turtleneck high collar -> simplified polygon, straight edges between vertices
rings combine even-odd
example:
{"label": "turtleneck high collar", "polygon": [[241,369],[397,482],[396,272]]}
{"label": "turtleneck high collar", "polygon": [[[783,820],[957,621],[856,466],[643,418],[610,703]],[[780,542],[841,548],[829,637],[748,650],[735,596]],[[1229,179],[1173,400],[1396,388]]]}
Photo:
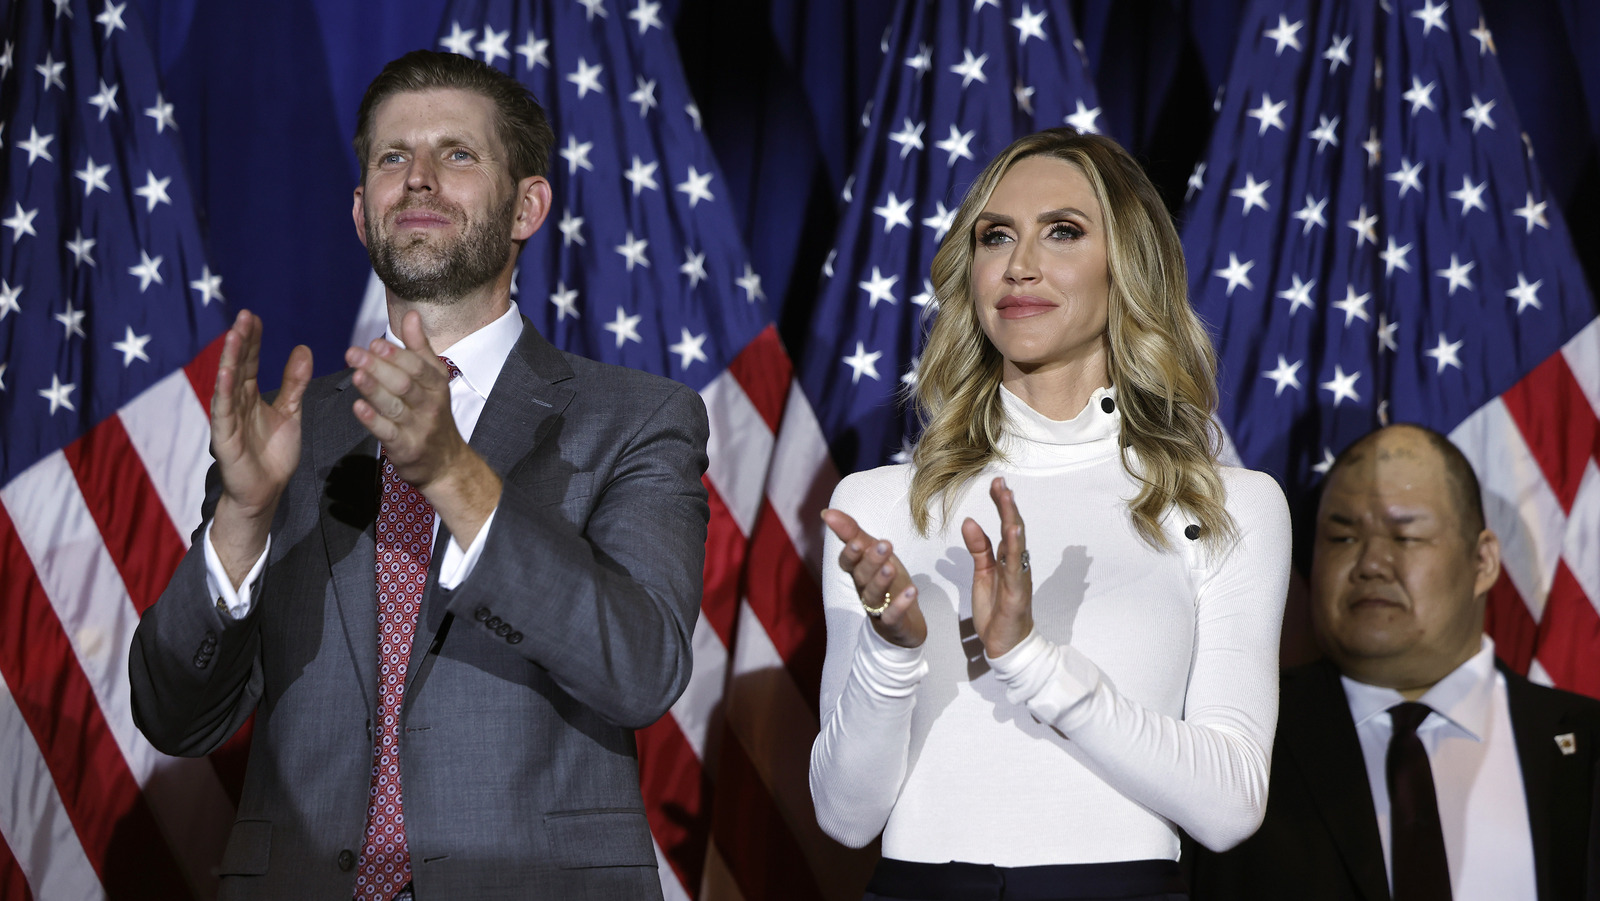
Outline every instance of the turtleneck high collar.
{"label": "turtleneck high collar", "polygon": [[1046,465],[1084,462],[1117,453],[1121,414],[1116,402],[1114,388],[1100,388],[1093,392],[1083,410],[1072,419],[1064,421],[1050,419],[1032,408],[1003,385],[999,389],[1006,418],[1006,430],[999,448],[1011,465]]}

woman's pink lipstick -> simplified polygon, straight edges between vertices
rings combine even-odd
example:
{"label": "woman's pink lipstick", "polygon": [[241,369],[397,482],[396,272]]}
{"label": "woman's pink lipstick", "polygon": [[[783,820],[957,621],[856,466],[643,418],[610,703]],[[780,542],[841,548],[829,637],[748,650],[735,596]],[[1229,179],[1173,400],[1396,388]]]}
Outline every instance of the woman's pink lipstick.
{"label": "woman's pink lipstick", "polygon": [[1028,295],[1007,295],[999,300],[996,305],[996,309],[1002,319],[1021,319],[1043,314],[1056,308],[1056,304],[1039,297]]}

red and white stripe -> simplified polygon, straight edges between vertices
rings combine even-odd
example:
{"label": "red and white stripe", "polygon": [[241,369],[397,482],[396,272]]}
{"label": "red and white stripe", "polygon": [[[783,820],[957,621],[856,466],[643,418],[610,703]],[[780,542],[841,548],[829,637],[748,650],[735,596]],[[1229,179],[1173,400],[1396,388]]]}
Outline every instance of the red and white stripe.
{"label": "red and white stripe", "polygon": [[106,897],[95,868],[79,839],[67,807],[56,787],[49,763],[30,730],[17,701],[4,678],[0,676],[0,757],[9,762],[9,779],[0,780],[0,896],[22,898],[30,897],[99,899]]}
{"label": "red and white stripe", "polygon": [[0,609],[0,754],[17,767],[0,795],[0,831],[7,849],[0,857],[0,895],[26,883],[19,897],[97,897],[136,885],[163,898],[212,897],[216,892],[215,866],[233,816],[234,802],[211,761],[167,757],[149,746],[132,721],[127,674],[129,648],[140,613],[156,600],[186,548],[189,532],[198,516],[206,459],[209,381],[192,382],[190,373],[214,373],[216,344],[196,363],[165,378],[61,451],[48,455],[0,489],[0,567],[5,573]]}
{"label": "red and white stripe", "polygon": [[816,825],[807,782],[809,751],[818,728],[816,706],[824,639],[818,583],[820,539],[818,516],[838,479],[820,430],[773,329],[768,328],[702,394],[712,420],[707,481],[712,507],[702,611],[695,632],[695,674],[669,716],[639,734],[644,791],[664,866],[661,873],[667,896],[708,899],[837,898],[858,895],[872,861],[827,839]]}
{"label": "red and white stripe", "polygon": [[1488,629],[1502,658],[1540,682],[1600,697],[1600,320],[1594,321],[1497,399],[1479,409],[1450,435],[1473,464],[1481,480],[1488,521],[1502,545],[1503,575],[1490,594]]}

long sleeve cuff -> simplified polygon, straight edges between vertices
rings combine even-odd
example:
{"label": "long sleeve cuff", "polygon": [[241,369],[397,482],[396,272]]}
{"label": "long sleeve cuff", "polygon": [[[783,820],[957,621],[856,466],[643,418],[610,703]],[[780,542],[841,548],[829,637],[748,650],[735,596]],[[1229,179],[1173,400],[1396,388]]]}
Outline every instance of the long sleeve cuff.
{"label": "long sleeve cuff", "polygon": [[929,669],[922,647],[906,648],[891,643],[878,634],[867,618],[862,620],[862,634],[857,643],[857,652],[851,675],[873,694],[883,697],[901,698],[912,694]]}
{"label": "long sleeve cuff", "polygon": [[207,523],[203,539],[203,546],[206,569],[208,594],[235,620],[246,618],[253,609],[256,584],[263,570],[271,548],[271,535],[267,539],[266,546],[238,587],[234,588],[214,548],[211,538],[211,533],[215,520]]}
{"label": "long sleeve cuff", "polygon": [[485,520],[469,546],[464,551],[453,535],[449,538],[440,569],[439,588],[452,591],[470,575],[482,553],[498,506]]}
{"label": "long sleeve cuff", "polygon": [[1090,702],[1101,683],[1101,674],[1097,666],[1074,648],[1051,643],[1035,630],[1016,646],[999,657],[985,657],[995,675],[1005,688],[1008,701],[1027,708],[1034,716],[1066,733],[1087,721],[1090,715]]}

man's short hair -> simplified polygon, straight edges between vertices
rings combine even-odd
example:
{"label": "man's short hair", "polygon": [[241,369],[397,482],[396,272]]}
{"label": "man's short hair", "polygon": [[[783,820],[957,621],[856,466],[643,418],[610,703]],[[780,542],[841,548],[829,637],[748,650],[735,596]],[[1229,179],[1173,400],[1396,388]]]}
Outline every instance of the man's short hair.
{"label": "man's short hair", "polygon": [[1480,483],[1472,466],[1463,453],[1445,436],[1425,426],[1411,423],[1398,423],[1369,433],[1347,447],[1336,458],[1323,480],[1323,486],[1329,484],[1335,474],[1347,465],[1363,457],[1377,437],[1392,429],[1407,429],[1420,434],[1434,451],[1440,456],[1460,520],[1459,524],[1462,532],[1469,542],[1474,542],[1486,526]]}
{"label": "man's short hair", "polygon": [[513,180],[545,175],[554,135],[543,110],[528,88],[510,76],[486,64],[455,53],[415,50],[388,63],[367,89],[359,108],[353,145],[364,184],[371,149],[373,117],[377,107],[386,99],[397,94],[442,89],[456,89],[476,93],[490,100],[495,105],[497,134],[508,155],[508,167]]}

